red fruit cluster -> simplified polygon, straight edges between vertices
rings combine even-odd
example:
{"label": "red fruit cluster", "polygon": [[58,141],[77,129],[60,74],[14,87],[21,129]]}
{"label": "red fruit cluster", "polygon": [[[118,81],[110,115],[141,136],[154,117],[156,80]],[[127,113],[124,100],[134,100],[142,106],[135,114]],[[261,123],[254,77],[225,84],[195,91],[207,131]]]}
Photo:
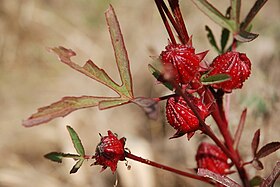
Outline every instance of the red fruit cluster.
{"label": "red fruit cluster", "polygon": [[93,157],[97,161],[93,164],[96,165],[102,165],[102,171],[109,167],[111,168],[112,172],[116,172],[117,164],[119,160],[121,161],[125,160],[125,153],[124,148],[125,142],[125,138],[118,139],[116,135],[114,134],[109,130],[108,132],[108,136],[105,136],[101,137],[101,142],[97,145],[95,154]]}
{"label": "red fruit cluster", "polygon": [[244,81],[250,76],[251,68],[251,63],[249,59],[247,58],[246,54],[237,52],[229,52],[222,54],[215,58],[210,66],[214,69],[209,73],[210,77],[211,75],[222,74],[228,74],[231,78],[232,79],[221,83],[212,85],[214,88],[218,88],[221,89],[226,92],[231,92],[233,89],[242,88]]}
{"label": "red fruit cluster", "polygon": [[175,80],[177,84],[187,84],[191,81],[192,81],[198,72],[199,68],[199,64],[201,60],[199,56],[195,54],[195,49],[192,47],[188,45],[178,44],[170,44],[166,46],[165,51],[162,51],[160,58],[162,61],[165,71],[164,75]]}
{"label": "red fruit cluster", "polygon": [[199,145],[196,156],[197,166],[198,168],[202,168],[207,169],[215,173],[223,175],[227,173],[226,172],[229,168],[230,167],[228,163],[227,162],[228,158],[227,157],[218,146],[204,142]]}
{"label": "red fruit cluster", "polygon": [[[188,133],[189,140],[194,133],[194,132],[199,129],[199,121],[193,112],[188,106],[186,102],[183,97],[182,97],[176,96],[178,97],[172,97],[167,100],[166,107],[166,116],[169,123],[173,128],[177,130],[177,131],[172,138],[176,138],[182,136],[187,133]],[[208,110],[206,106],[202,103],[201,99],[195,97],[191,97],[190,100],[198,109],[200,115],[203,120],[205,119],[208,113]]]}

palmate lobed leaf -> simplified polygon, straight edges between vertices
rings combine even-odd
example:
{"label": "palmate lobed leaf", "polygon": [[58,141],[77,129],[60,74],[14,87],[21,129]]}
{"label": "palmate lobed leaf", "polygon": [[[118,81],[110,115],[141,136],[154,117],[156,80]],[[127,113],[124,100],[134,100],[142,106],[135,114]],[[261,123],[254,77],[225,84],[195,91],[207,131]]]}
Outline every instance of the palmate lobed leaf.
{"label": "palmate lobed leaf", "polygon": [[104,101],[119,99],[119,97],[104,97],[86,96],[83,96],[79,97],[65,97],[61,99],[61,100],[50,105],[38,109],[37,113],[36,113],[32,115],[26,120],[24,120],[22,124],[26,127],[30,127],[34,126],[48,122],[54,118],[63,117],[67,115],[76,110],[92,107],[98,106],[100,101]]}
{"label": "palmate lobed leaf", "polygon": [[73,50],[60,47],[50,48],[49,50],[57,55],[62,63],[63,63],[91,78],[99,82],[108,87],[117,93],[120,97],[98,97],[92,96],[70,97],[65,97],[58,101],[48,106],[44,107],[38,109],[37,113],[33,114],[26,120],[24,120],[22,124],[26,127],[30,127],[44,123],[58,117],[63,117],[76,110],[84,108],[99,106],[100,109],[104,109],[113,107],[121,105],[128,103],[134,98],[132,86],[132,81],[129,62],[127,53],[118,21],[112,6],[105,12],[106,19],[109,29],[112,42],[115,53],[116,62],[120,74],[121,82],[121,86],[114,81],[109,76],[104,70],[100,68],[90,60],[87,61],[84,66],[80,66],[70,59],[77,54]]}
{"label": "palmate lobed leaf", "polygon": [[127,51],[125,47],[124,40],[121,31],[120,26],[118,21],[114,10],[112,6],[111,5],[105,13],[105,15],[108,26],[115,55],[116,61],[120,75],[121,80],[122,82],[122,86],[126,92],[127,97],[132,98],[133,98],[132,80],[131,75],[128,56]]}

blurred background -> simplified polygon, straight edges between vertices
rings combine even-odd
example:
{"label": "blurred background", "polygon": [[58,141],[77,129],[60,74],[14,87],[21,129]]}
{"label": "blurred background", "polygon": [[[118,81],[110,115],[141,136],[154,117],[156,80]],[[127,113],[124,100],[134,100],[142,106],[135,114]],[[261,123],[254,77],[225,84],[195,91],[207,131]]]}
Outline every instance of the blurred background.
{"label": "blurred background", "polygon": [[[85,147],[87,154],[94,154],[95,147],[99,141],[98,133],[105,134],[109,128],[121,137],[125,136],[127,140],[126,146],[135,154],[182,170],[197,167],[194,159],[197,145],[203,140],[209,140],[199,133],[189,141],[184,137],[173,140],[168,139],[176,132],[166,124],[163,109],[163,101],[160,117],[155,121],[148,119],[140,108],[131,104],[103,111],[94,108],[77,111],[64,118],[60,118],[43,125],[31,128],[24,128],[21,123],[39,108],[59,100],[64,96],[95,95],[99,96],[116,94],[106,88],[59,62],[56,56],[47,51],[47,47],[62,46],[73,49],[78,54],[73,60],[81,65],[90,58],[100,67],[104,68],[113,79],[119,80],[104,14],[110,3],[112,3],[119,19],[130,59],[134,85],[135,96],[157,97],[168,93],[162,85],[156,85],[146,66],[153,61],[151,57],[159,55],[167,43],[167,35],[153,1],[149,0],[133,1],[81,0],[0,0],[0,100],[2,110],[0,114],[0,187],[54,187],[67,186],[102,187],[113,186],[117,180],[118,186],[129,187],[143,186],[158,187],[182,186],[186,187],[207,186],[203,183],[152,168],[129,160],[130,170],[126,167],[124,162],[118,164],[117,176],[108,169],[100,173],[101,166],[90,167],[91,161],[86,162],[76,174],[70,175],[69,172],[74,162],[66,159],[62,164],[53,163],[43,158],[44,154],[53,151],[75,153],[65,125],[71,125],[78,133]],[[230,124],[234,133],[242,110],[247,106],[248,112],[245,129],[241,138],[240,151],[245,161],[251,160],[250,142],[255,131],[261,128],[261,145],[274,141],[279,141],[280,77],[280,32],[280,1],[269,1],[254,20],[253,32],[261,35],[254,41],[243,45],[238,50],[247,53],[253,64],[251,77],[245,84],[244,89],[234,91],[231,98]],[[189,33],[193,34],[193,43],[197,52],[211,49],[206,58],[209,62],[215,57],[216,53],[207,42],[205,24],[212,28],[217,40],[221,29],[197,9],[190,0],[180,2]],[[257,174],[267,176],[280,156],[280,151],[263,159],[265,170],[258,172],[250,166],[246,166],[251,177]],[[245,0],[243,4],[242,13],[243,18],[253,4],[254,0]],[[228,5],[228,1],[219,2],[211,1],[224,11]],[[209,118],[209,122],[215,130],[215,125]],[[234,173],[230,177],[239,180]]]}

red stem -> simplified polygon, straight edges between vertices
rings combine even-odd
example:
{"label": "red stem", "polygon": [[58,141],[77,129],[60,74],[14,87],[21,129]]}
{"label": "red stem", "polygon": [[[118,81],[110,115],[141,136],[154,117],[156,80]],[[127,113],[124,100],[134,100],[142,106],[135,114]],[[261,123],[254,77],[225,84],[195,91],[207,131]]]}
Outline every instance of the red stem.
{"label": "red stem", "polygon": [[[220,115],[215,116],[219,119],[219,124],[217,123],[221,131],[221,132],[225,139],[227,147],[221,142],[213,132],[211,129],[204,121],[201,117],[198,111],[197,107],[192,104],[187,96],[182,90],[179,86],[178,84],[173,81],[171,81],[171,83],[176,90],[177,94],[183,97],[187,104],[194,113],[195,115],[198,119],[200,123],[200,130],[205,134],[209,136],[216,144],[216,145],[220,147],[222,151],[226,154],[228,158],[230,158],[233,163],[236,167],[240,176],[241,179],[245,187],[250,187],[250,185],[247,174],[243,166],[242,165],[242,161],[238,153],[238,151],[235,151],[233,147],[233,141],[227,127],[227,124],[223,123],[225,122],[221,120]],[[208,96],[207,91],[211,93],[208,89],[206,89],[206,94],[204,95]],[[216,114],[215,112],[220,110],[214,110],[214,112],[211,112]]]}
{"label": "red stem", "polygon": [[185,25],[184,20],[181,13],[178,0],[168,0],[169,4],[171,8],[176,21],[179,28],[180,36],[183,38],[181,39],[183,44],[184,44],[188,43],[189,39],[189,36]]}
{"label": "red stem", "polygon": [[248,187],[250,186],[248,176],[242,164],[243,163],[242,159],[239,154],[238,150],[234,150],[234,144],[232,136],[228,128],[228,122],[225,116],[225,114],[223,104],[223,96],[224,94],[219,91],[217,93],[212,90],[212,92],[208,89],[206,89],[205,94],[205,99],[212,103],[214,97],[216,101],[217,102],[213,103],[215,110],[213,110],[211,114],[217,125],[225,141],[225,143],[233,158],[232,157],[232,162],[233,162],[237,169],[244,186]]}
{"label": "red stem", "polygon": [[227,157],[233,159],[231,160],[235,160],[233,156],[229,150],[226,147],[216,136],[212,131],[211,129],[205,122],[200,115],[196,106],[194,105],[193,104],[185,93],[184,93],[179,85],[173,81],[171,81],[172,86],[175,88],[177,94],[183,97],[187,104],[194,113],[197,118],[198,118],[200,125],[200,130],[211,138],[222,150],[227,156]]}
{"label": "red stem", "polygon": [[155,0],[155,2],[156,4],[162,19],[167,31],[171,41],[174,44],[176,44],[176,40],[174,36],[170,26],[162,9],[162,2],[161,4],[160,0]]}
{"label": "red stem", "polygon": [[[162,11],[163,10],[166,15],[174,28],[178,35],[180,40],[182,43],[186,43],[184,38],[188,38],[188,34],[186,33],[185,37],[184,35],[185,34],[181,32],[182,26],[180,26],[180,23],[177,23],[167,7],[164,1],[162,0],[155,0],[155,1],[157,5],[158,9]],[[165,15],[162,15],[163,13],[164,12],[160,12],[162,18],[165,19],[164,22],[166,21],[167,22]],[[167,30],[169,34],[169,32],[171,31]],[[185,32],[187,32],[186,30]],[[176,44],[175,42],[174,44]],[[170,30],[170,27],[169,28]],[[188,39],[187,40],[188,42]]]}
{"label": "red stem", "polygon": [[151,166],[164,170],[169,171],[173,173],[194,179],[207,183],[211,184],[215,184],[213,182],[208,179],[204,177],[198,176],[198,175],[186,172],[164,165],[161,164],[156,162],[150,161],[150,160],[139,157],[128,152],[125,152],[125,157]]}

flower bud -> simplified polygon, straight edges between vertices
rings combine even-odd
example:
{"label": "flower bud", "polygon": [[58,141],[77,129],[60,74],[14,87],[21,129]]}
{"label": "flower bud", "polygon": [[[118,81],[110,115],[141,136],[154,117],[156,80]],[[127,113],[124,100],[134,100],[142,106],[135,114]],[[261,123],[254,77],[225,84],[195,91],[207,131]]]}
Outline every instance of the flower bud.
{"label": "flower bud", "polygon": [[229,168],[229,164],[227,162],[228,158],[218,146],[204,142],[199,145],[196,156],[197,166],[198,168],[202,168],[207,169],[215,173],[223,175],[226,174],[226,170],[230,169]]}
{"label": "flower bud", "polygon": [[210,66],[214,69],[209,73],[210,77],[211,75],[222,74],[228,74],[231,78],[230,80],[220,83],[212,85],[214,88],[218,88],[221,89],[226,92],[231,92],[233,89],[242,88],[243,84],[245,81],[250,75],[251,71],[251,63],[249,59],[247,58],[246,54],[237,52],[229,52],[222,54],[215,58]]}
{"label": "flower bud", "polygon": [[195,49],[192,47],[188,45],[176,44],[170,44],[166,46],[165,51],[162,51],[160,58],[162,61],[165,71],[164,73],[168,80],[168,78],[172,78],[179,84],[188,84],[195,76],[198,73],[199,69],[199,64],[201,60],[201,57],[197,56],[195,53]]}
{"label": "flower bud", "polygon": [[125,153],[124,148],[125,142],[125,138],[118,139],[116,135],[114,134],[109,130],[108,132],[108,136],[101,136],[101,140],[99,144],[97,146],[95,151],[95,155],[92,157],[96,160],[94,164],[95,165],[102,165],[102,171],[106,169],[108,167],[110,167],[113,173],[116,171],[118,161],[120,160],[121,161],[125,160]]}
{"label": "flower bud", "polygon": [[[175,96],[177,97],[172,97],[167,100],[166,107],[166,115],[168,122],[173,128],[177,130],[177,131],[172,138],[176,138],[182,136],[187,133],[188,133],[188,138],[189,140],[194,133],[194,132],[199,129],[199,121],[193,112],[188,106],[186,102],[183,97]],[[208,113],[207,107],[202,103],[201,99],[195,97],[191,97],[190,100],[197,108],[200,115],[202,119],[205,119]]]}

